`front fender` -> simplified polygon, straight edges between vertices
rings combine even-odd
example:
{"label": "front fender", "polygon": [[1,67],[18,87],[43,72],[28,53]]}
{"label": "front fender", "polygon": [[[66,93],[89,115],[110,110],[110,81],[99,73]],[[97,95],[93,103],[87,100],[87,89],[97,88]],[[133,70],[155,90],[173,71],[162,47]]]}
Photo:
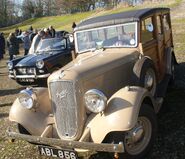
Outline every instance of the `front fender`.
{"label": "front fender", "polygon": [[87,126],[90,130],[90,134],[93,141],[97,143],[101,143],[105,137],[109,132],[116,131],[126,131],[134,127],[137,121],[138,116],[140,109],[140,108],[145,97],[147,97],[151,98],[152,103],[154,104],[153,98],[151,96],[149,92],[145,89],[140,87],[134,87],[136,86],[132,87],[126,87],[121,89],[114,94],[108,101],[108,106],[104,113],[102,114],[94,114],[90,116],[88,121]]}
{"label": "front fender", "polygon": [[46,127],[49,121],[51,121],[49,114],[51,114],[51,107],[49,99],[48,89],[46,88],[33,88],[33,90],[36,94],[37,98],[37,105],[35,109],[31,109],[31,110],[24,108],[20,103],[18,99],[15,100],[10,110],[9,116],[9,120],[20,124],[31,134],[34,135],[38,135],[40,136]]}

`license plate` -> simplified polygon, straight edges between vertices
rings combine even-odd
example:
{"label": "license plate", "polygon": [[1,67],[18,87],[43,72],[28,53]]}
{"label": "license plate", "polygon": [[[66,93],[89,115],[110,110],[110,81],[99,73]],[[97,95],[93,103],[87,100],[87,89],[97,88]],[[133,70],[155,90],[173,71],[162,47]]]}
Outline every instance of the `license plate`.
{"label": "license plate", "polygon": [[78,159],[78,156],[76,152],[72,150],[61,149],[51,148],[53,147],[42,146],[38,146],[39,151],[41,155],[50,157],[54,157],[64,159]]}
{"label": "license plate", "polygon": [[22,78],[18,80],[21,82],[34,82],[34,79],[28,79]]}

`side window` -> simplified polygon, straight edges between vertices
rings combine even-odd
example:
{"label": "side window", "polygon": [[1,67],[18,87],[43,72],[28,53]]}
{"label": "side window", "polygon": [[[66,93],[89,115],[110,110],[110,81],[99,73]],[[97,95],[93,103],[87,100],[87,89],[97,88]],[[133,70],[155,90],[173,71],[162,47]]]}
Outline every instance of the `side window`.
{"label": "side window", "polygon": [[99,29],[101,30],[95,30],[91,31],[92,41],[97,41],[95,42],[99,41],[103,41],[105,39],[104,34],[104,33],[103,29]]}
{"label": "side window", "polygon": [[162,26],[161,23],[162,25],[161,20],[161,16],[157,16],[157,24],[158,34],[162,34]]}
{"label": "side window", "polygon": [[170,29],[169,20],[169,15],[167,14],[163,16],[163,22],[164,28],[165,30],[169,30]]}
{"label": "side window", "polygon": [[67,39],[67,48],[70,49],[71,48],[71,44],[69,39]]}
{"label": "side window", "polygon": [[117,32],[116,27],[111,27],[113,28],[108,28],[106,29],[107,35],[107,39],[109,39],[117,37]]}
{"label": "side window", "polygon": [[142,43],[145,43],[153,39],[154,39],[154,30],[153,26],[152,17],[145,19],[142,21],[142,26],[141,37]]}

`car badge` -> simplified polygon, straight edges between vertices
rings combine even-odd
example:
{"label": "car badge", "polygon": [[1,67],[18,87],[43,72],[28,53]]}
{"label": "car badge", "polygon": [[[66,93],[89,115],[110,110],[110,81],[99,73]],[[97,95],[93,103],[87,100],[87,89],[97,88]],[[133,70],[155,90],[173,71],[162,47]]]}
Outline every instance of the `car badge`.
{"label": "car badge", "polygon": [[56,93],[56,97],[60,99],[66,98],[68,94],[69,96],[70,93],[66,91],[68,90],[62,90],[59,94],[59,92]]}
{"label": "car badge", "polygon": [[65,75],[64,71],[62,69],[60,76],[59,74],[59,79],[62,79]]}

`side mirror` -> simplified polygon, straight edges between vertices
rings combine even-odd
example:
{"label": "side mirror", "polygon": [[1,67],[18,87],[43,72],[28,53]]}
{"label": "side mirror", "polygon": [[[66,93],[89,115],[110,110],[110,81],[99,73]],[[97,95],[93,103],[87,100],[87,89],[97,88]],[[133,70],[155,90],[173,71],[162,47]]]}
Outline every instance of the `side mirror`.
{"label": "side mirror", "polygon": [[70,43],[73,43],[74,42],[74,38],[73,34],[69,34],[69,39]]}

